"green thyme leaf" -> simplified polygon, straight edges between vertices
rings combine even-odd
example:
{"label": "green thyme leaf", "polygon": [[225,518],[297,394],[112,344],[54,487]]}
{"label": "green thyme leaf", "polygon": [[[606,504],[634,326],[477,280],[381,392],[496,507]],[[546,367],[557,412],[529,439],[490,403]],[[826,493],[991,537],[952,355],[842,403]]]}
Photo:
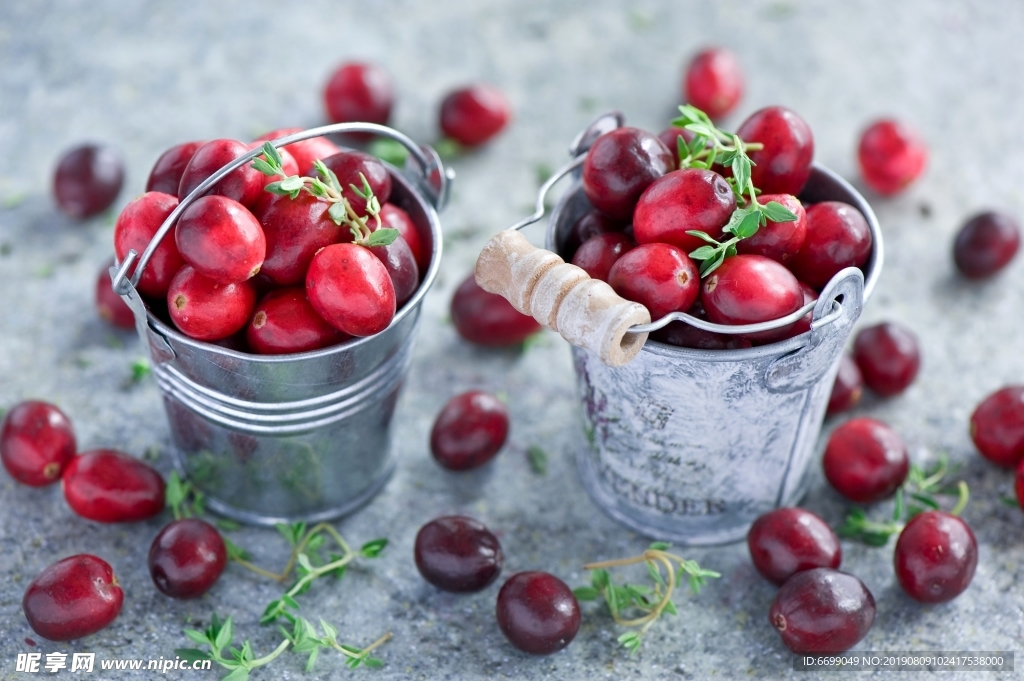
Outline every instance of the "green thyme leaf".
{"label": "green thyme leaf", "polygon": [[535,445],[530,445],[527,450],[527,455],[530,467],[535,474],[543,476],[547,474],[547,454],[539,447]]}
{"label": "green thyme leaf", "polygon": [[400,234],[399,230],[392,228],[381,228],[372,233],[369,238],[364,242],[367,247],[387,246],[394,242]]}
{"label": "green thyme leaf", "polygon": [[696,237],[705,241],[710,244],[718,247],[720,243],[705,232],[696,230],[688,230],[686,233],[689,235]]}
{"label": "green thyme leaf", "polygon": [[405,146],[395,140],[387,138],[377,138],[370,143],[368,152],[381,160],[391,164],[400,168],[404,166],[409,153]]}
{"label": "green thyme leaf", "polygon": [[387,545],[388,544],[388,540],[384,538],[379,538],[366,543],[361,547],[360,552],[364,557],[371,558],[377,558]]}
{"label": "green thyme leaf", "polygon": [[600,593],[595,587],[583,586],[572,590],[577,600],[584,601],[595,601],[599,597]]}
{"label": "green thyme leaf", "polygon": [[344,203],[332,203],[328,211],[329,216],[336,224],[341,225],[344,223],[347,216],[347,211]]}
{"label": "green thyme leaf", "polygon": [[767,219],[777,223],[797,221],[797,215],[780,203],[775,201],[770,201],[766,204],[761,205],[761,209]]}

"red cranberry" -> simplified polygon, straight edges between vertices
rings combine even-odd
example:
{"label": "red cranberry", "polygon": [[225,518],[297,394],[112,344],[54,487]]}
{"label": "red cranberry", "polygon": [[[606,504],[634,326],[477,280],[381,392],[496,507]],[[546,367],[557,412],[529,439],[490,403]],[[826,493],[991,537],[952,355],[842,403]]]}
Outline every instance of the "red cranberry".
{"label": "red cranberry", "polygon": [[954,263],[963,275],[972,279],[979,279],[991,276],[1006,266],[1013,258],[1017,252],[1020,244],[1020,228],[1012,218],[1004,214],[993,212],[984,212],[973,217],[965,223],[956,236],[953,248]]}
{"label": "red cranberry", "polygon": [[721,237],[723,228],[736,208],[736,198],[731,188],[722,176],[709,170],[689,168],[669,173],[654,181],[639,198],[633,218],[634,236],[639,244],[660,242],[676,246],[688,253],[704,245],[705,241],[686,233],[689,229],[702,231],[717,239]]}
{"label": "red cranberry", "polygon": [[164,152],[157,160],[152,169],[146,184],[146,192],[154,191],[177,196],[180,181],[185,169],[197,150],[204,145],[206,141],[193,141],[174,146]]}
{"label": "red cranberry", "polygon": [[874,621],[876,608],[873,596],[863,583],[855,576],[826,567],[821,567],[796,573],[782,585],[773,602],[769,614],[769,621],[779,632],[784,644],[793,653],[837,653],[850,649],[866,635]]}
{"label": "red cranberry", "polygon": [[927,603],[946,602],[956,597],[968,587],[974,575],[978,560],[977,542],[971,529],[961,518],[942,511],[930,510],[919,514],[910,520],[899,536],[894,553],[894,566],[897,579],[904,591],[913,599]]}
{"label": "red cranberry", "polygon": [[749,152],[750,159],[755,164],[751,170],[753,184],[767,194],[784,194],[799,195],[810,175],[814,149],[813,135],[805,121],[794,112],[784,107],[775,106],[761,109],[750,116],[739,128],[737,135],[746,142],[756,142],[764,145],[762,150]]}
{"label": "red cranberry", "polygon": [[880,194],[887,196],[899,193],[915,180],[923,171],[927,158],[927,148],[924,142],[915,131],[904,124],[890,119],[883,119],[875,122],[862,133],[858,149],[858,158],[863,178],[870,187]]}
{"label": "red cranberry", "polygon": [[509,428],[509,416],[505,405],[493,395],[482,391],[471,391],[456,396],[447,402],[435,420],[431,433],[430,444],[433,455],[439,464],[448,470],[461,471],[476,468],[490,461],[498,452],[506,441]]}
{"label": "red cranberry", "polygon": [[920,365],[920,356],[917,338],[909,329],[895,323],[887,322],[862,329],[857,335],[854,343],[853,356],[863,376],[865,384],[873,391],[883,397],[893,396],[902,392],[912,383],[916,376]]}
{"label": "red cranberry", "polygon": [[619,221],[613,219],[598,210],[590,210],[577,219],[573,225],[568,236],[564,250],[567,259],[571,259],[582,243],[600,234],[613,233],[623,233],[624,225]]}
{"label": "red cranberry", "polygon": [[[813,310],[806,314],[791,326],[787,332],[779,340],[791,338],[810,331],[813,320]],[[798,282],[802,293],[802,306],[814,302],[818,299],[818,293],[808,285],[802,282]]]}
{"label": "red cranberry", "polygon": [[63,474],[62,483],[65,498],[72,510],[82,517],[99,522],[130,522],[148,519],[160,513],[165,506],[165,485],[158,472],[143,462],[127,454],[113,450],[100,449],[83,453],[73,458]]}
{"label": "red cranberry", "polygon": [[227,563],[227,553],[223,539],[214,527],[200,519],[187,518],[173,521],[162,529],[152,542],[148,556],[149,570],[154,583],[161,592],[171,597],[184,599],[195,598],[207,592],[218,580]]}
{"label": "red cranberry", "polygon": [[260,272],[276,285],[290,286],[304,283],[307,271],[315,253],[326,246],[342,241],[352,241],[352,234],[348,228],[337,225],[329,216],[330,204],[302,191],[294,201],[288,196],[273,195],[261,206],[257,215],[266,239],[266,254]]}
{"label": "red cranberry", "polygon": [[76,443],[72,426],[66,415],[55,406],[42,401],[26,401],[17,404],[9,410],[0,425],[0,460],[10,475],[17,481],[30,486],[44,486],[57,481],[75,454]]}
{"label": "red cranberry", "polygon": [[469,342],[486,346],[506,346],[522,343],[526,338],[539,331],[542,327],[531,317],[520,313],[502,296],[485,291],[477,285],[472,273],[460,285],[453,296],[450,308],[451,319],[459,335]]}
{"label": "red cranberry", "polygon": [[873,503],[889,497],[902,485],[909,471],[909,459],[906,447],[901,437],[884,423],[871,418],[862,417],[850,420],[834,430],[829,439],[822,461],[825,476],[834,489],[846,498],[857,503]]}
{"label": "red cranberry", "polygon": [[700,287],[700,277],[696,266],[686,253],[677,247],[664,243],[648,243],[639,246],[620,256],[612,266],[608,274],[608,282],[620,296],[643,305],[649,310],[652,319],[656,320],[674,311],[687,311],[698,298]]}
{"label": "red cranberry", "polygon": [[[289,153],[294,160],[299,171],[303,172],[313,167],[314,161],[326,159],[340,152],[340,148],[328,139],[324,137],[316,137],[287,145],[281,148]],[[273,140],[303,131],[303,128],[282,128],[270,132],[254,140],[260,143]]]}
{"label": "red cranberry", "polygon": [[22,603],[23,610],[32,629],[42,637],[55,641],[65,641],[82,638],[105,628],[116,618],[122,607],[123,593],[110,565],[94,555],[80,554],[63,559],[49,566],[33,579],[26,591]]}
{"label": "red cranberry", "polygon": [[462,516],[449,516],[435,519],[424,525],[416,536],[414,554],[417,568],[426,581],[442,590],[459,593],[481,591],[496,579],[502,568],[503,556],[499,541],[483,524],[471,518]]}
{"label": "red cranberry", "polygon": [[[392,188],[391,176],[381,161],[372,155],[357,151],[344,151],[322,160],[324,164],[337,176],[343,194],[357,214],[361,216],[366,215],[366,200],[352,190],[351,186],[355,186],[359,191],[363,191],[363,183],[360,175],[364,176],[382,207],[390,196]],[[308,175],[314,176],[314,171]]]}
{"label": "red cranberry", "polygon": [[418,269],[421,275],[427,272],[430,264],[431,254],[430,250],[423,245],[419,232],[407,212],[393,204],[388,203],[383,205],[380,212],[382,227],[398,229],[401,236],[406,242],[415,257]]}
{"label": "red cranberry", "polygon": [[[721,324],[738,325],[765,322],[789,315],[802,307],[803,295],[799,282],[786,268],[773,260],[758,255],[738,255],[725,259],[722,265],[705,279],[701,288],[701,300],[710,321]],[[790,327],[782,327],[774,330],[742,335],[747,339],[758,341],[770,341],[785,337]]]}
{"label": "red cranberry", "polygon": [[190,266],[185,265],[172,281],[167,294],[167,301],[169,316],[177,328],[187,335],[198,340],[213,341],[224,339],[240,331],[251,317],[256,301],[255,288],[247,281],[228,284],[221,284],[198,273]]}
{"label": "red cranberry", "polygon": [[[753,345],[749,340],[736,336],[706,331],[693,326],[684,321],[672,322],[665,327],[652,333],[652,338],[657,341],[680,347],[708,350],[739,349],[749,348]],[[686,313],[706,321],[706,312],[698,299]]]}
{"label": "red cranberry", "polygon": [[496,614],[499,626],[506,637],[515,647],[524,652],[537,655],[547,655],[565,648],[574,638],[579,628],[581,617],[578,603],[572,592],[566,584],[551,574],[536,571],[518,573],[510,577],[501,588],[497,600]]}
{"label": "red cranberry", "polygon": [[588,152],[582,171],[583,187],[587,198],[594,207],[615,219],[627,221],[633,217],[633,212],[641,195],[655,180],[674,169],[676,162],[675,157],[657,137],[636,128],[622,127],[604,134],[596,140]]}
{"label": "red cranberry", "polygon": [[970,434],[980,453],[987,459],[1000,466],[1009,467],[1017,466],[1024,458],[1024,386],[1007,386],[991,394],[975,408],[970,420]]}
{"label": "red cranberry", "polygon": [[828,415],[839,413],[851,409],[859,403],[863,392],[863,377],[853,358],[849,355],[844,353],[841,359],[837,375],[832,390],[827,410]]}
{"label": "red cranberry", "polygon": [[313,351],[339,343],[347,339],[346,335],[332,326],[317,314],[306,298],[305,289],[300,286],[270,291],[257,305],[252,318],[246,328],[246,338],[249,349],[260,354],[286,354]]}
{"label": "red cranberry", "polygon": [[388,72],[381,67],[373,64],[350,62],[341,65],[331,76],[324,91],[324,101],[329,119],[334,123],[353,122],[363,122],[387,124],[394,101],[394,90],[392,80]]}
{"label": "red cranberry", "polygon": [[[157,192],[148,192],[130,202],[123,210],[116,221],[114,232],[114,246],[118,261],[123,262],[129,250],[135,250],[140,257],[162,224],[179,203],[176,196]],[[173,238],[165,237],[156,248],[139,281],[137,290],[144,295],[156,298],[164,297],[173,278],[184,263]]]}
{"label": "red cranberry", "polygon": [[[197,150],[183,172],[177,194],[179,199],[184,199],[204,181],[226,165],[249,151],[248,145],[238,141],[227,139],[217,139],[206,143]],[[248,207],[254,206],[264,193],[264,187],[267,183],[267,178],[248,164],[244,164],[219,181],[208,190],[207,194],[224,196],[239,202]]]}
{"label": "red cranberry", "polygon": [[742,72],[737,57],[730,51],[723,48],[709,48],[698,53],[688,65],[684,82],[684,96],[686,102],[705,112],[709,117],[716,119],[724,116],[734,109],[743,94],[744,85]]}
{"label": "red cranberry", "polygon": [[56,169],[53,182],[53,191],[58,206],[62,212],[75,219],[84,219],[101,213],[111,206],[122,188],[124,176],[124,165],[119,153],[110,146],[87,144],[69,150],[61,158]]}
{"label": "red cranberry", "polygon": [[581,268],[592,278],[607,281],[610,269],[621,255],[629,251],[635,246],[635,242],[627,234],[614,232],[597,235],[586,241],[576,252],[572,259],[572,264]]}
{"label": "red cranberry", "polygon": [[98,274],[95,287],[95,299],[97,311],[100,317],[113,326],[126,329],[135,329],[135,324],[134,314],[128,306],[112,288],[112,282],[109,272],[109,268],[114,262],[112,258],[101,269]]}
{"label": "red cranberry", "polygon": [[841,548],[837,536],[824,520],[809,511],[799,508],[780,508],[760,516],[751,527],[747,536],[747,543],[753,564],[761,575],[776,585],[781,585],[797,572],[821,567],[837,569],[841,562]]}
{"label": "red cranberry", "polygon": [[440,126],[443,134],[466,146],[476,146],[489,140],[499,133],[507,124],[511,115],[510,106],[501,91],[491,85],[477,84],[460,89],[448,94],[442,102],[440,112]]}
{"label": "red cranberry", "polygon": [[799,251],[788,263],[789,267],[801,280],[819,289],[825,286],[837,272],[847,267],[862,267],[871,254],[873,241],[870,229],[863,215],[854,207],[841,202],[828,201],[812,205],[806,211],[806,237]]}
{"label": "red cranberry", "polygon": [[384,330],[390,323],[396,311],[396,299],[395,290],[387,269],[368,249],[355,244],[347,243],[330,245],[316,253],[311,262],[306,278],[306,290],[308,299],[317,313],[338,329],[352,336],[369,336]]}
{"label": "red cranberry", "polygon": [[737,245],[738,253],[762,255],[784,264],[800,251],[807,234],[807,216],[802,204],[795,196],[784,194],[759,195],[758,200],[762,205],[772,201],[778,202],[797,216],[795,221],[777,223],[770,220],[751,237],[741,240]]}
{"label": "red cranberry", "polygon": [[419,280],[419,271],[415,257],[408,245],[402,237],[398,236],[390,245],[369,247],[370,252],[379,259],[386,269],[391,280],[395,294],[396,307],[400,307],[411,298],[418,288]]}
{"label": "red cranberry", "polygon": [[220,283],[230,283],[244,281],[258,273],[264,261],[267,245],[263,229],[255,217],[240,203],[223,196],[212,195],[199,198],[183,212],[175,228],[175,242],[183,259],[200,274]]}

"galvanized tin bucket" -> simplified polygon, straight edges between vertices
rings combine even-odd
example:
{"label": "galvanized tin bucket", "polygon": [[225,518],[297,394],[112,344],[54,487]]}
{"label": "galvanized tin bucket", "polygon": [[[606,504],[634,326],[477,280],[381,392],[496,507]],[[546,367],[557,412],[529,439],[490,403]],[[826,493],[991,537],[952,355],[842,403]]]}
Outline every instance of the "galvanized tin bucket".
{"label": "galvanized tin bucket", "polygon": [[404,172],[388,165],[394,183],[390,201],[408,212],[432,257],[418,289],[383,332],[313,352],[274,356],[246,354],[189,338],[146,309],[135,287],[152,252],[172,228],[182,212],[220,178],[262,152],[258,148],[224,167],[187,196],[167,219],[132,270],[137,255],[133,250],[112,272],[114,288],[133,310],[139,335],[150,350],[154,374],[161,391],[174,442],[176,468],[204,493],[212,510],[241,521],[258,524],[321,520],[341,516],[364,504],[382,487],[392,470],[390,423],[409,363],[422,300],[437,275],[441,254],[441,230],[436,212],[444,207],[453,173],[444,167],[431,147],[420,147],[396,130],[373,124],[337,124],[290,135],[271,142],[277,147],[330,133],[367,132],[392,138],[406,146],[410,153]]}

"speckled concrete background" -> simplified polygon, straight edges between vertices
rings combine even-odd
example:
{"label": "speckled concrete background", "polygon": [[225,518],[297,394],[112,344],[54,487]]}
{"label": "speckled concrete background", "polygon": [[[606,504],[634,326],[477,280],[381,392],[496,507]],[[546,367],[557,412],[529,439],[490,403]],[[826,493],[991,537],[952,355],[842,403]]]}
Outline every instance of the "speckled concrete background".
{"label": "speckled concrete background", "polygon": [[[48,189],[52,167],[63,148],[88,139],[119,146],[128,164],[127,182],[115,210],[142,190],[150,165],[164,148],[184,140],[217,137],[248,138],[274,127],[321,123],[320,87],[336,62],[353,56],[386,64],[398,84],[395,124],[419,140],[434,139],[437,102],[448,88],[482,78],[506,91],[515,108],[515,123],[487,149],[456,161],[459,181],[445,215],[446,251],[441,278],[427,299],[411,377],[396,416],[398,472],[370,507],[337,525],[354,542],[384,535],[393,543],[371,569],[353,569],[342,583],[318,585],[304,600],[304,613],[334,622],[346,640],[363,645],[388,630],[395,636],[381,651],[385,669],[347,672],[337,655],[324,654],[313,675],[304,675],[300,659],[287,658],[255,674],[255,679],[363,677],[377,679],[816,678],[819,674],[791,672],[791,660],[765,619],[775,589],[756,575],[741,544],[686,553],[724,574],[699,597],[681,597],[681,616],[656,625],[640,653],[630,659],[615,645],[618,630],[601,609],[586,605],[582,630],[569,649],[545,659],[522,655],[503,640],[492,615],[498,584],[474,596],[442,595],[419,578],[412,561],[412,539],[424,519],[455,511],[476,515],[500,535],[506,554],[506,575],[522,569],[548,569],[575,586],[583,583],[582,562],[637,553],[647,542],[611,522],[588,500],[577,479],[571,455],[579,441],[569,351],[553,334],[525,352],[474,349],[459,339],[446,319],[449,297],[489,235],[525,215],[540,166],[557,166],[575,132],[598,111],[619,107],[635,125],[660,130],[673,112],[683,60],[710,41],[736,50],[748,74],[748,91],[731,125],[762,105],[782,103],[802,113],[816,134],[816,159],[853,179],[856,136],[871,117],[893,113],[918,127],[931,144],[931,163],[924,179],[896,200],[870,197],[885,231],[888,262],[863,322],[896,318],[919,332],[924,354],[922,374],[906,395],[884,402],[868,400],[858,411],[891,422],[921,459],[943,451],[962,464],[974,496],[965,514],[981,542],[980,565],[970,590],[950,604],[924,608],[904,597],[892,578],[891,551],[844,544],[844,568],[862,577],[878,600],[878,618],[860,650],[1019,650],[1024,630],[1019,576],[1024,555],[1024,515],[999,501],[1011,492],[1010,475],[982,462],[967,437],[967,417],[979,399],[1005,383],[1024,381],[1024,261],[990,283],[968,286],[955,276],[949,253],[952,234],[972,211],[992,207],[1024,214],[1024,130],[1021,126],[1024,5],[1017,2],[635,2],[501,2],[272,3],[19,2],[0,3],[0,377],[0,407],[32,396],[57,402],[72,418],[82,447],[114,446],[139,455],[152,446],[165,452],[155,464],[169,470],[167,427],[153,381],[131,385],[129,364],[143,352],[133,335],[109,330],[91,307],[94,275],[111,250],[112,215],[76,225],[55,212]],[[186,644],[180,628],[208,622],[211,612],[234,615],[238,632],[264,653],[278,643],[275,632],[256,623],[274,587],[234,566],[203,599],[171,602],[152,587],[145,564],[149,542],[164,521],[104,527],[73,516],[56,488],[28,489],[0,476],[0,678],[33,678],[14,671],[17,652],[92,652],[100,658],[159,658]],[[125,608],[112,626],[77,643],[31,646],[19,602],[31,576],[59,558],[88,550],[112,562],[126,590]],[[439,403],[473,386],[507,394],[513,418],[511,441],[491,467],[469,475],[446,474],[429,459],[426,437]],[[247,528],[230,536],[267,566],[283,563],[286,547],[274,531]],[[836,524],[843,505],[818,477],[806,505]],[[531,473],[525,452],[534,443],[550,454],[547,476]],[[96,672],[97,678],[124,678],[126,673]]]}

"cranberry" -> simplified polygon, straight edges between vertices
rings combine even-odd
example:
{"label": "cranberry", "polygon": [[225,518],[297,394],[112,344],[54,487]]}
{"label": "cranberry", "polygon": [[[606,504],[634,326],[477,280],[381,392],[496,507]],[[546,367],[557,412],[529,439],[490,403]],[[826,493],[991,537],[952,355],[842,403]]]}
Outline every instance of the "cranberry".
{"label": "cranberry", "polygon": [[75,219],[84,219],[101,213],[111,206],[122,188],[124,176],[124,165],[119,153],[110,146],[87,144],[69,150],[61,158],[56,169],[53,182],[53,191],[58,206],[62,212]]}
{"label": "cranberry", "polygon": [[674,311],[686,311],[698,298],[700,286],[700,277],[696,266],[686,253],[677,247],[664,243],[647,243],[639,246],[620,256],[612,266],[608,274],[608,282],[620,296],[643,305],[649,310],[652,319],[658,319]]}
{"label": "cranberry", "polygon": [[589,201],[594,207],[615,219],[627,221],[633,217],[633,212],[641,195],[655,180],[674,169],[676,162],[675,157],[656,136],[635,128],[623,127],[611,131],[598,138],[591,147],[584,162],[582,174],[584,191]]}
{"label": "cranberry", "polygon": [[923,171],[927,158],[927,147],[917,133],[906,125],[892,119],[885,119],[874,122],[862,133],[858,148],[858,158],[862,175],[866,183],[877,192],[885,196],[899,193],[915,180]]}
{"label": "cranberry", "polygon": [[475,592],[484,589],[496,579],[502,568],[503,556],[499,541],[483,524],[471,518],[462,516],[439,517],[424,525],[416,536],[414,554],[417,568],[424,579],[439,589],[452,592]]}
{"label": "cranberry", "polygon": [[66,415],[55,406],[42,401],[26,401],[17,404],[9,410],[0,425],[0,459],[8,473],[16,480],[29,486],[44,486],[57,481],[75,454],[76,443],[72,426]]}
{"label": "cranberry", "polygon": [[920,356],[917,338],[909,329],[895,323],[887,322],[862,329],[857,335],[854,342],[853,355],[866,385],[877,394],[886,397],[901,393],[912,383],[916,376],[920,365]]}
{"label": "cranberry", "polygon": [[175,242],[183,259],[200,274],[220,283],[230,283],[244,281],[258,273],[264,261],[267,245],[263,229],[255,217],[240,203],[223,196],[212,195],[199,198],[184,211],[175,227]]}
{"label": "cranberry", "polygon": [[736,208],[736,199],[733,191],[722,176],[709,170],[688,168],[669,173],[654,181],[639,198],[633,218],[634,236],[639,244],[659,242],[674,245],[688,253],[704,245],[705,241],[686,233],[689,229],[705,232],[714,238],[721,238],[723,228]]}
{"label": "cranberry", "polygon": [[73,458],[62,476],[62,484],[65,498],[73,511],[82,517],[99,522],[130,522],[148,519],[160,513],[165,506],[165,485],[158,472],[143,462],[127,454],[113,450],[100,449],[83,453]]}
{"label": "cranberry", "polygon": [[754,165],[750,171],[753,184],[767,194],[784,194],[799,195],[810,175],[814,149],[813,135],[807,123],[793,111],[783,107],[775,106],[762,109],[751,115],[739,128],[737,135],[746,142],[763,143],[763,149],[749,152],[749,156]]}
{"label": "cranberry", "polygon": [[[238,141],[227,139],[217,139],[206,143],[197,150],[183,172],[177,194],[179,199],[184,199],[204,181],[226,165],[249,151],[248,145]],[[264,193],[264,187],[267,183],[267,178],[248,164],[244,164],[219,181],[209,189],[207,193],[224,196],[239,202],[248,207],[254,206]]]}
{"label": "cranberry", "polygon": [[378,258],[385,267],[391,280],[394,290],[396,307],[400,307],[409,300],[418,288],[419,280],[419,271],[415,257],[408,245],[402,237],[398,236],[390,245],[369,247],[370,252]]}
{"label": "cranberry", "polygon": [[975,408],[970,420],[970,433],[975,445],[984,457],[1000,466],[1009,467],[1017,466],[1024,458],[1024,386],[1007,386],[991,394]]}
{"label": "cranberry", "polygon": [[109,272],[109,268],[114,262],[112,258],[101,269],[98,274],[95,286],[95,299],[97,311],[100,317],[112,325],[120,328],[135,329],[135,321],[133,313],[126,303],[112,290],[112,282]]}
{"label": "cranberry", "polygon": [[[123,262],[129,250],[135,250],[140,257],[162,224],[179,203],[176,196],[157,192],[148,192],[130,202],[122,211],[115,224],[114,235],[115,252],[119,262]],[[165,296],[172,279],[184,263],[173,238],[165,237],[156,248],[139,281],[137,288],[139,292],[150,297],[161,298]]]}
{"label": "cranberry", "polygon": [[779,632],[784,644],[794,653],[835,653],[847,650],[866,636],[874,620],[876,608],[872,594],[857,577],[831,568],[821,567],[796,573],[783,584],[772,603],[769,614],[769,621]]}
{"label": "cranberry", "polygon": [[822,461],[825,476],[834,489],[846,498],[857,503],[873,503],[889,497],[903,484],[909,470],[909,459],[906,447],[901,437],[884,423],[871,418],[862,417],[850,420],[834,430],[829,439]]}
{"label": "cranberry", "polygon": [[635,242],[630,237],[623,233],[612,232],[597,235],[586,241],[576,252],[572,259],[572,264],[581,268],[592,278],[607,281],[610,269],[621,255],[629,251],[635,246]]}
{"label": "cranberry", "polygon": [[[657,341],[680,347],[709,350],[738,349],[750,348],[752,344],[749,340],[736,336],[712,332],[700,329],[682,321],[671,323],[659,330],[652,332],[652,338]],[[706,312],[698,299],[686,313],[706,321]]]}
{"label": "cranberry", "polygon": [[598,210],[590,210],[582,215],[572,226],[566,242],[565,251],[567,258],[571,259],[582,243],[600,234],[613,233],[623,233],[624,225],[619,221],[613,219]]}
{"label": "cranberry", "polygon": [[311,262],[306,278],[307,297],[317,313],[338,329],[352,336],[369,336],[384,330],[390,323],[396,311],[396,299],[395,290],[387,269],[367,248],[351,243],[329,245],[315,254]]}
{"label": "cranberry", "polygon": [[[710,321],[721,324],[739,325],[770,321],[790,314],[802,307],[803,295],[799,282],[786,268],[773,260],[757,255],[738,255],[725,259],[721,266],[705,279],[701,288],[701,300]],[[742,335],[746,338],[755,341],[770,341],[785,337],[791,327],[785,326],[778,329]]]}
{"label": "cranberry", "polygon": [[476,468],[490,461],[498,452],[506,441],[509,428],[509,416],[505,405],[492,394],[481,391],[471,391],[456,396],[447,402],[435,420],[431,433],[430,444],[433,455],[439,464],[448,470],[461,471]]}
{"label": "cranberry", "polygon": [[[810,331],[813,320],[813,310],[806,314],[793,324],[786,333],[782,335],[780,339],[787,339]],[[802,301],[801,306],[806,305],[818,299],[818,293],[808,285],[802,282],[798,282],[802,293]]]}
{"label": "cranberry", "polygon": [[871,254],[873,241],[870,229],[863,215],[854,207],[841,202],[830,201],[812,205],[806,211],[806,237],[800,250],[789,262],[789,267],[801,280],[819,289],[825,286],[837,272],[847,267],[862,267]]}
{"label": "cranberry", "polygon": [[198,273],[191,266],[185,265],[172,281],[167,294],[167,301],[169,316],[177,328],[187,335],[198,340],[213,341],[227,338],[243,328],[251,316],[256,300],[255,288],[247,281],[228,284],[221,284]]}
{"label": "cranberry", "polygon": [[786,194],[759,195],[758,200],[762,205],[774,201],[782,205],[798,217],[795,221],[777,223],[769,220],[751,237],[742,240],[736,245],[739,253],[762,255],[784,264],[800,251],[807,234],[807,216],[802,204],[796,197]]}
{"label": "cranberry", "polygon": [[499,133],[507,124],[511,115],[510,106],[501,91],[491,85],[477,84],[453,91],[445,97],[440,107],[440,126],[443,133],[447,136],[466,146],[476,146],[489,140]]}
{"label": "cranberry", "polygon": [[382,227],[398,229],[401,236],[406,242],[415,257],[420,274],[424,274],[430,266],[431,251],[424,247],[419,232],[407,212],[393,204],[388,203],[383,205],[380,212]]}
{"label": "cranberry", "polygon": [[[381,161],[372,155],[357,151],[344,151],[322,160],[324,164],[337,176],[343,195],[358,215],[367,215],[365,199],[352,190],[353,185],[361,192],[364,188],[360,175],[366,178],[373,193],[382,206],[390,196],[392,188],[391,176]],[[309,175],[315,175],[312,171]]]}
{"label": "cranberry", "polygon": [[898,538],[894,554],[894,566],[897,579],[903,589],[912,599],[927,603],[946,602],[956,597],[968,587],[974,575],[978,560],[977,542],[971,529],[961,518],[942,511],[930,510],[919,514],[909,521]]}
{"label": "cranberry", "polygon": [[146,192],[154,191],[177,196],[180,181],[185,169],[197,150],[204,145],[206,141],[193,141],[174,146],[167,150],[158,158],[151,171],[146,186]]}
{"label": "cranberry", "polygon": [[565,648],[574,638],[579,628],[581,617],[578,602],[569,587],[558,578],[545,572],[533,571],[514,574],[505,582],[497,598],[496,615],[499,626],[506,637],[514,646],[524,652],[537,655],[547,655]]}
{"label": "cranberry", "polygon": [[531,317],[520,313],[502,296],[485,291],[477,285],[472,273],[460,285],[453,296],[450,308],[451,319],[459,335],[469,342],[486,346],[507,346],[521,343],[529,336],[539,331],[542,327]]}
{"label": "cranberry", "polygon": [[762,576],[777,585],[781,585],[797,572],[821,567],[837,569],[841,562],[841,548],[837,536],[824,520],[809,511],[799,508],[780,508],[760,516],[751,527],[747,536],[747,543],[753,564]]}
{"label": "cranberry", "polygon": [[227,563],[227,553],[223,539],[214,527],[200,519],[187,518],[173,521],[162,529],[152,542],[148,556],[149,570],[154,583],[161,592],[171,597],[185,599],[198,597],[205,593],[216,583]]}
{"label": "cranberry", "polygon": [[678,156],[678,139],[681,137],[685,143],[689,143],[695,135],[693,132],[679,127],[671,126],[660,133],[658,137],[666,147],[674,156]]}
{"label": "cranberry", "polygon": [[838,372],[833,386],[826,413],[830,415],[851,409],[860,401],[863,391],[863,377],[853,358],[848,354],[844,353],[840,361]]}
{"label": "cranberry", "polygon": [[116,618],[122,608],[123,592],[110,565],[94,555],[80,554],[63,559],[49,566],[33,579],[26,591],[22,603],[23,610],[32,629],[42,637],[55,641],[66,641],[85,637],[106,627]]}
{"label": "cranberry", "polygon": [[349,337],[333,327],[317,314],[306,298],[305,288],[292,287],[272,291],[260,300],[251,319],[246,328],[246,338],[249,348],[260,354],[286,354],[313,351],[345,341]]}
{"label": "cranberry", "polygon": [[[341,152],[340,148],[328,139],[324,137],[316,137],[286,145],[280,149],[288,152],[294,160],[299,171],[303,172],[312,168],[315,160],[322,160]],[[260,143],[273,140],[303,131],[303,128],[282,128],[270,132],[254,140]]]}
{"label": "cranberry", "polygon": [[363,122],[387,124],[394,100],[394,90],[392,80],[388,72],[381,67],[373,64],[350,62],[341,65],[332,75],[324,91],[324,101],[329,118],[333,123],[352,122]]}
{"label": "cranberry", "polygon": [[1007,215],[994,212],[984,212],[973,217],[965,223],[956,236],[953,248],[954,263],[963,275],[972,279],[979,279],[991,276],[1006,266],[1013,258],[1017,252],[1020,244],[1020,229],[1017,223]]}
{"label": "cranberry", "polygon": [[709,48],[698,53],[688,65],[685,77],[683,92],[686,102],[707,113],[709,117],[716,119],[724,116],[734,109],[743,94],[744,85],[742,72],[737,57],[730,51],[723,48]]}
{"label": "cranberry", "polygon": [[269,200],[260,206],[257,216],[261,224],[266,241],[266,254],[260,272],[276,285],[289,286],[304,283],[307,271],[315,253],[326,246],[342,241],[352,241],[352,234],[348,228],[337,225],[329,216],[330,204],[302,191],[293,201],[289,196],[271,195]]}

